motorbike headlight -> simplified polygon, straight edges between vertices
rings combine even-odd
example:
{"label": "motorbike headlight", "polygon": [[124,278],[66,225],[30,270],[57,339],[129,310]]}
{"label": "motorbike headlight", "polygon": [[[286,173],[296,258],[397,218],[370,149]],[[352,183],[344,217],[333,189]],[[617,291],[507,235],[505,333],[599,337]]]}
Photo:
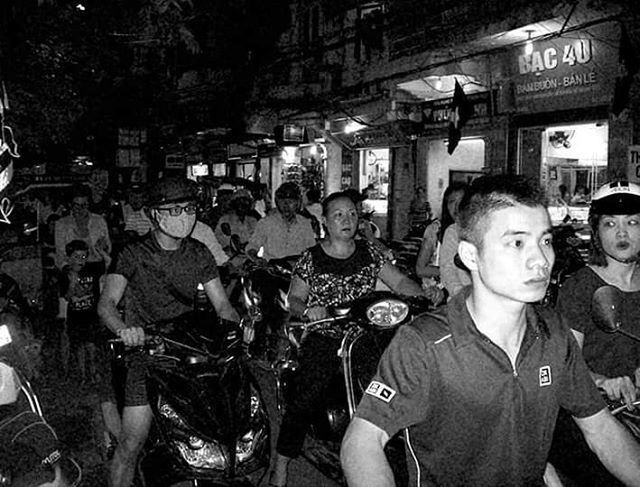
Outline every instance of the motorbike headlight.
{"label": "motorbike headlight", "polygon": [[[195,435],[193,431],[180,416],[164,399],[160,398],[158,410],[161,417],[184,432],[188,430],[187,436],[182,436],[170,439],[171,445],[188,465],[194,468],[217,470],[224,470],[229,468],[229,452],[221,443],[207,441]],[[263,425],[259,424],[253,426],[237,440],[235,451],[237,465],[251,459],[254,451],[265,443],[267,436]],[[252,419],[260,412],[260,404],[255,390],[252,394],[250,410]]]}
{"label": "motorbike headlight", "polygon": [[174,440],[172,442],[179,452],[183,460],[192,467],[206,469],[223,470],[228,467],[227,457],[218,443],[209,443],[195,437],[191,437],[188,444],[181,441]]}
{"label": "motorbike headlight", "polygon": [[160,416],[168,420],[175,425],[184,428],[188,426],[186,424],[174,409],[166,402],[164,402],[161,397],[159,400],[159,406],[158,408]]}
{"label": "motorbike headlight", "polygon": [[[195,436],[190,436],[187,443],[175,439],[171,443],[175,446],[183,460],[192,467],[205,469],[224,470],[229,467],[228,454],[218,442],[207,442],[202,439]],[[267,437],[263,429],[251,429],[236,441],[236,463],[240,464],[252,459],[255,450],[265,445]]]}
{"label": "motorbike headlight", "polygon": [[392,328],[399,325],[401,323],[406,319],[409,313],[409,305],[398,299],[385,299],[374,303],[367,308],[366,314],[369,321],[375,326],[382,328]]}
{"label": "motorbike headlight", "polygon": [[10,331],[8,325],[0,325],[0,347],[2,347],[11,343],[12,339]]}
{"label": "motorbike headlight", "polygon": [[164,398],[159,397],[158,409],[160,417],[166,421],[174,428],[182,432],[179,436],[170,439],[170,443],[178,452],[181,458],[191,467],[208,469],[223,470],[228,467],[227,457],[217,442],[208,442],[197,436],[192,434],[192,430],[182,418]]}
{"label": "motorbike headlight", "polygon": [[252,429],[236,442],[236,463],[242,463],[251,459],[255,450],[266,442],[266,436],[262,430],[254,430]]}

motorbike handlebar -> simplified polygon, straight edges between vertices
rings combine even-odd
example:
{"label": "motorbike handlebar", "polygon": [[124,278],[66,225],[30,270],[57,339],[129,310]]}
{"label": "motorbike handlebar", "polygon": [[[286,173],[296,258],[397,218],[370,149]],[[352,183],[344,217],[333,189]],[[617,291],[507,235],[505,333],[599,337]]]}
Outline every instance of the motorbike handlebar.
{"label": "motorbike handlebar", "polygon": [[[165,336],[156,334],[147,334],[145,337],[145,341],[144,345],[131,347],[126,347],[125,350],[120,353],[116,352],[118,356],[122,356],[124,354],[139,351],[149,352],[155,349],[162,344],[168,344],[173,345],[179,348],[212,358],[217,359],[220,357],[205,350],[199,349],[171,339]],[[108,339],[109,346],[118,345],[123,345],[124,343],[121,338]]]}

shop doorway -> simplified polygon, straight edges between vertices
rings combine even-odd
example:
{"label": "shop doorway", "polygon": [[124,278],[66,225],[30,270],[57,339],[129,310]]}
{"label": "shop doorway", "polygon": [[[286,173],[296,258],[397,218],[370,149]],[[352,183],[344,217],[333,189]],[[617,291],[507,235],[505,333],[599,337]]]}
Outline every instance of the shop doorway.
{"label": "shop doorway", "polygon": [[367,198],[363,203],[363,207],[367,207],[376,215],[382,215],[386,216],[388,213],[389,167],[390,150],[387,148],[381,148],[377,149],[367,149],[359,151],[359,168],[358,189],[362,192],[367,189]]}
{"label": "shop doorway", "polygon": [[386,233],[388,214],[389,178],[390,156],[391,152],[389,148],[378,148],[374,149],[366,149],[358,151],[358,166],[357,189],[364,193],[366,192],[367,197],[362,204],[363,211],[377,228],[376,233],[379,237],[386,238]]}
{"label": "shop doorway", "polygon": [[567,216],[574,220],[585,221],[592,194],[607,180],[608,124],[605,120],[596,122],[527,128],[520,129],[519,172],[539,180],[550,200],[550,211],[554,222]]}
{"label": "shop doorway", "polygon": [[469,182],[478,176],[482,175],[485,164],[485,141],[480,138],[463,138],[451,156],[447,151],[447,139],[441,139],[428,141],[426,165],[427,169],[427,194],[433,215],[440,218],[443,193],[451,182],[458,181]]}

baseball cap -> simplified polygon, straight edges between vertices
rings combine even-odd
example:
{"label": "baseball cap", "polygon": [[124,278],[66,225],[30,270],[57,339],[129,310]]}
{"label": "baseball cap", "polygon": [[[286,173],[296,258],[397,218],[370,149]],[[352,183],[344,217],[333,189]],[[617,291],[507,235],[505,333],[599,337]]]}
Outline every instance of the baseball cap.
{"label": "baseball cap", "polygon": [[590,213],[597,214],[624,215],[640,213],[640,185],[635,183],[623,180],[618,180],[606,184],[598,189],[592,198],[591,203]]}

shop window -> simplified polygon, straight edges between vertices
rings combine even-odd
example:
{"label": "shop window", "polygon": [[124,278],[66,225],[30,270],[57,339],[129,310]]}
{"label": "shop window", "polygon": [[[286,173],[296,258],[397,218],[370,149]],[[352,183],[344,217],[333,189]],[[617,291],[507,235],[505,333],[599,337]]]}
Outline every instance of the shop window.
{"label": "shop window", "polygon": [[384,7],[381,2],[372,2],[361,6],[359,9],[359,16],[356,22],[356,30],[357,34],[356,41],[354,45],[354,57],[357,62],[364,61],[370,61],[372,56],[372,51],[380,51],[383,47]]}
{"label": "shop window", "polygon": [[548,127],[541,131],[541,152],[540,181],[550,200],[550,210],[554,223],[567,219],[583,222],[587,220],[588,208],[592,195],[607,179],[608,126],[606,122],[569,125]]}
{"label": "shop window", "polygon": [[367,190],[367,198],[363,203],[363,210],[386,216],[388,209],[389,175],[389,162],[390,150],[387,148],[369,149],[359,151],[359,189],[362,191]]}

